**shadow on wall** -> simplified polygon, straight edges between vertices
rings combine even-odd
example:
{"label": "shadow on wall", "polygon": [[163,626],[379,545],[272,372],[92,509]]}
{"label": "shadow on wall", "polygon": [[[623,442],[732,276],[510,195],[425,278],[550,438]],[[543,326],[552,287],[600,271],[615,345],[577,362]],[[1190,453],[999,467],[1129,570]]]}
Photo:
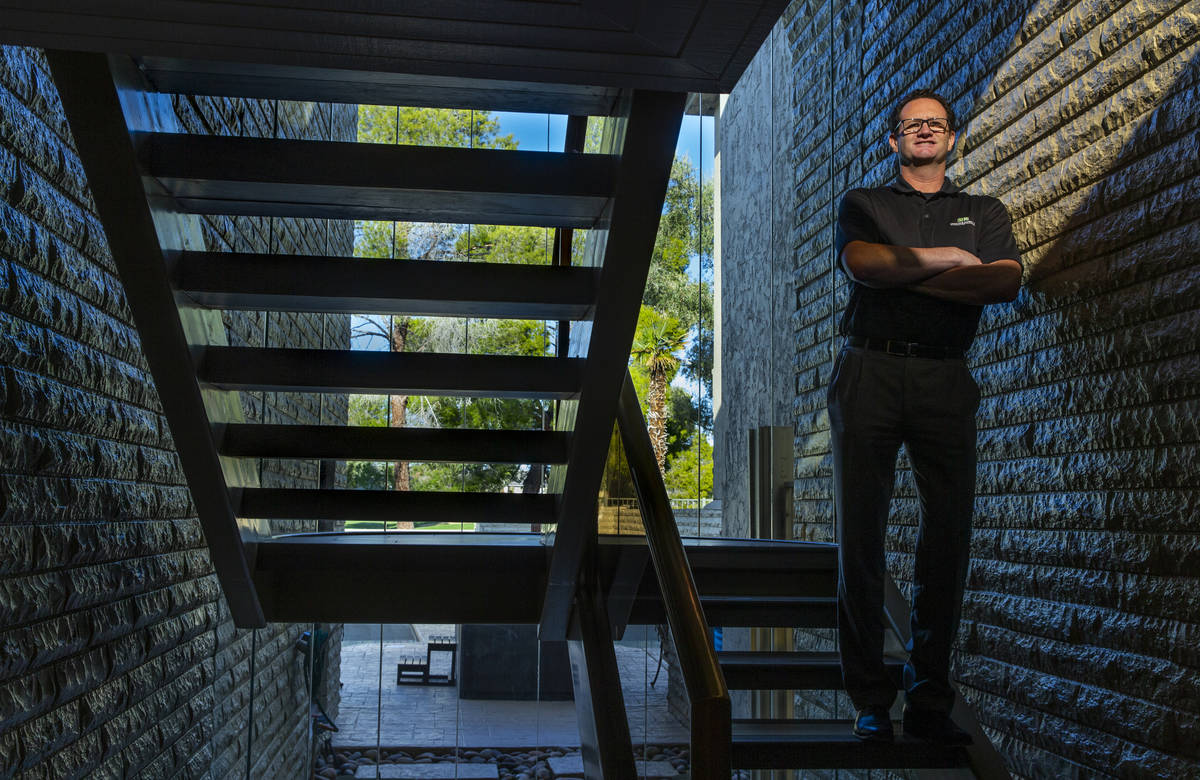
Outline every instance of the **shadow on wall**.
{"label": "shadow on wall", "polygon": [[[969,121],[962,155],[950,171],[958,183],[1002,198],[1010,211],[1026,268],[1026,283],[1016,305],[988,307],[975,350],[988,403],[981,407],[981,462],[1069,455],[1071,462],[1030,464],[989,474],[988,494],[1185,487],[1189,467],[1167,448],[1148,460],[1136,447],[1170,447],[1190,440],[1171,415],[1145,405],[1173,403],[1196,395],[1198,317],[1193,312],[1200,282],[1196,252],[1200,158],[1200,42],[1181,49],[1179,39],[1198,38],[1196,19],[1172,14],[1131,41],[1118,34],[1147,28],[1147,21],[1130,18],[1145,10],[1127,7],[1058,56],[1075,59],[1070,73],[1056,71],[1053,60],[1031,74],[1008,62],[998,70],[987,92],[996,98]],[[1104,507],[1087,502],[1054,507],[1054,515],[1073,509],[1080,517],[1120,523],[1132,512],[1115,507],[1111,496]]]}
{"label": "shadow on wall", "polygon": [[[839,84],[863,74],[861,146],[835,152],[835,169],[848,171],[846,186],[884,184],[895,172],[883,143],[889,96],[914,86],[934,86],[953,98],[966,124],[950,176],[970,191],[1000,197],[1009,209],[1026,266],[1026,283],[1016,303],[987,307],[972,358],[984,396],[979,415],[979,487],[958,676],[1010,764],[1021,776],[1195,776],[1200,769],[1200,685],[1192,681],[1200,665],[1197,524],[1200,508],[1195,472],[1200,437],[1200,116],[1200,16],[1193,5],[1107,4],[1015,0],[991,7],[940,8],[891,20],[862,14],[863,41],[847,41],[845,55],[861,52],[861,62],[835,56]],[[901,580],[910,560],[917,510],[910,474],[899,474],[888,564]],[[859,23],[848,11],[838,28]],[[814,251],[801,262],[820,262]]]}
{"label": "shadow on wall", "polygon": [[[1002,198],[1010,212],[1026,266],[1026,285],[1015,305],[988,307],[974,352],[985,401],[980,410],[980,478],[963,647],[971,658],[958,666],[959,679],[973,689],[984,719],[1001,733],[1000,747],[1023,774],[1055,774],[1067,767],[1124,776],[1192,776],[1197,769],[1195,685],[1184,694],[1174,683],[1200,664],[1196,643],[1196,412],[1200,386],[1200,264],[1196,248],[1200,235],[1200,24],[1195,13],[1127,4],[1101,23],[1067,17],[1021,44],[1022,54],[1004,61],[976,103],[951,175],[961,185]],[[1064,25],[1086,26],[1095,27],[1064,47]]]}

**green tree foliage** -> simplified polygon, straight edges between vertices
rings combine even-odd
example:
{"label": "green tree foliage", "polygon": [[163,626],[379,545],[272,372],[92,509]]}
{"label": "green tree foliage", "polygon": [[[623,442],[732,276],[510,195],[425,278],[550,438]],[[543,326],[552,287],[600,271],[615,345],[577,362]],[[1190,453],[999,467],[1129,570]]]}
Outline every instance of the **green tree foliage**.
{"label": "green tree foliage", "polygon": [[[664,418],[661,430],[649,423],[656,413],[652,407],[650,375],[636,349],[631,358],[631,371],[653,435],[664,437],[665,479],[684,495],[695,496],[697,462],[707,458],[708,486],[711,495],[711,446],[703,431],[711,428],[710,388],[713,350],[713,301],[711,284],[694,279],[696,270],[706,273],[712,270],[713,187],[711,180],[701,182],[691,161],[686,156],[674,160],[642,303],[661,316],[677,322],[686,336],[686,348],[681,340],[673,351],[677,369],[670,371],[662,401]],[[646,316],[641,317],[635,344],[645,339]],[[669,384],[678,374],[690,380],[686,389]]]}
{"label": "green tree foliage", "polygon": [[712,445],[706,437],[701,436],[695,439],[692,445],[669,457],[664,480],[670,497],[706,498],[711,499],[713,486],[713,452]]}
{"label": "green tree foliage", "polygon": [[[359,222],[356,227],[355,250],[356,257],[403,260],[549,263],[551,241],[548,231],[542,228],[379,222]],[[371,336],[394,351],[458,352],[535,355],[544,354],[548,338],[544,324],[537,322],[404,317],[357,317],[356,336]],[[472,399],[393,396],[366,397],[351,409],[351,424],[439,427],[506,428],[541,428],[543,405],[527,399]],[[511,134],[501,135],[498,117],[488,112],[360,105],[358,133],[359,142],[501,149],[517,149],[517,141]],[[522,467],[509,464],[360,464],[351,465],[351,486],[433,490],[495,490],[520,479]]]}
{"label": "green tree foliage", "polygon": [[667,459],[692,445],[700,429],[709,430],[712,426],[711,416],[704,413],[712,406],[706,403],[698,404],[690,391],[673,383],[668,387],[667,406]]}
{"label": "green tree foliage", "polygon": [[[352,426],[386,427],[388,423],[387,414],[387,397],[378,395],[356,395],[349,395],[348,423]],[[347,484],[348,488],[373,489],[382,489],[386,488],[388,464],[362,461],[349,461],[347,465]]]}
{"label": "green tree foliage", "polygon": [[642,302],[665,314],[669,314],[690,328],[695,327],[702,321],[710,328],[712,320],[712,286],[688,279],[687,269],[695,259],[704,272],[712,269],[712,209],[713,189],[711,180],[701,184],[697,179],[696,170],[687,157],[677,158],[673,163],[644,296]]}
{"label": "green tree foliage", "polygon": [[352,426],[379,427],[384,427],[388,426],[386,396],[378,395],[365,395],[355,394],[349,396],[348,411],[348,424]]}
{"label": "green tree foliage", "polygon": [[552,254],[553,230],[536,227],[500,225],[475,225],[468,231],[461,232],[456,239],[455,248],[456,255],[478,262],[490,262],[532,265],[550,265]]}
{"label": "green tree foliage", "polygon": [[665,468],[667,437],[667,388],[679,368],[680,358],[675,354],[683,348],[687,333],[682,323],[674,317],[643,305],[640,312],[631,353],[634,364],[647,379],[646,400],[646,418],[651,440],[660,469]]}
{"label": "green tree foliage", "polygon": [[517,140],[510,134],[499,136],[500,123],[497,117],[489,112],[453,109],[359,105],[357,141],[366,143],[403,144],[468,148],[517,149]]}

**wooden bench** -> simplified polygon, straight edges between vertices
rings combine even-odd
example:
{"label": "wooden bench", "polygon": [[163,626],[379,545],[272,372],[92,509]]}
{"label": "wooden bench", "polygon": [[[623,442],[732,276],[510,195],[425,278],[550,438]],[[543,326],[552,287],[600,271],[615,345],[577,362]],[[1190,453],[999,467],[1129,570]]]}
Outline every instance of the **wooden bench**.
{"label": "wooden bench", "polygon": [[397,667],[397,685],[406,684],[429,684],[429,668],[428,655],[425,660],[417,656],[405,656],[400,658]]}
{"label": "wooden bench", "polygon": [[[457,643],[455,637],[437,635],[431,636],[426,645],[426,651],[424,659],[418,656],[402,656],[397,665],[397,685],[406,684],[439,685],[456,685],[456,665]],[[446,652],[450,653],[450,665],[448,674],[430,674],[433,653]]]}
{"label": "wooden bench", "polygon": [[428,675],[428,684],[456,685],[456,661],[457,645],[456,638],[452,636],[445,636],[435,635],[430,637],[426,650],[426,667],[431,669],[432,655],[436,652],[450,652],[450,669],[448,674]]}

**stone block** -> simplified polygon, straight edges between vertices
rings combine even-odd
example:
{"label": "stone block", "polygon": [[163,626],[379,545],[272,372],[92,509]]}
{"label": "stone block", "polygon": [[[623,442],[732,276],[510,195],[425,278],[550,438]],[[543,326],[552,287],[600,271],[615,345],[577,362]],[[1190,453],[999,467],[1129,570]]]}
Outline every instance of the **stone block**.
{"label": "stone block", "polygon": [[48,670],[42,670],[25,676],[0,683],[0,723],[0,733],[7,732],[20,724],[45,713],[52,707],[56,700],[56,686],[53,674]]}
{"label": "stone block", "polygon": [[[460,763],[397,764],[367,765],[359,766],[355,773],[355,778],[380,778],[384,780],[452,780],[459,778],[474,780],[485,780],[489,778],[499,778],[498,767],[493,764]],[[562,775],[551,767],[557,777]]]}
{"label": "stone block", "polygon": [[103,727],[102,732],[106,755],[113,756],[119,755],[123,758],[127,772],[134,773],[157,753],[157,736],[153,728],[155,714],[149,703],[143,700],[131,706]]}
{"label": "stone block", "polygon": [[202,751],[207,745],[209,734],[203,720],[195,721],[193,712],[187,710],[185,722],[192,723],[191,727],[171,743],[170,753],[173,765],[177,768],[187,767],[194,755]]}
{"label": "stone block", "polygon": [[0,623],[7,625],[15,625],[50,616],[62,610],[67,600],[68,582],[64,572],[53,572],[0,580]]}
{"label": "stone block", "polygon": [[[583,759],[581,755],[568,755],[570,756],[550,757],[546,760],[555,777],[584,777]],[[661,778],[678,777],[680,773],[670,762],[654,760],[637,760],[636,765],[637,776],[647,778]]]}
{"label": "stone block", "polygon": [[78,705],[72,701],[24,724],[15,730],[21,749],[21,764],[23,768],[31,767],[79,738],[80,734]]}
{"label": "stone block", "polygon": [[85,734],[54,755],[47,764],[47,778],[64,778],[95,777],[94,771],[101,761],[101,738],[97,732]]}
{"label": "stone block", "polygon": [[[0,359],[7,366],[32,370],[37,370],[44,365],[46,358],[45,330],[33,324],[12,316],[5,311],[0,310],[0,348]],[[10,382],[7,386],[9,408],[14,404],[14,397],[19,398],[20,387]]]}
{"label": "stone block", "polygon": [[82,693],[93,690],[107,679],[108,656],[103,647],[94,647],[59,661],[49,667],[54,682],[55,704],[61,704],[77,697]]}

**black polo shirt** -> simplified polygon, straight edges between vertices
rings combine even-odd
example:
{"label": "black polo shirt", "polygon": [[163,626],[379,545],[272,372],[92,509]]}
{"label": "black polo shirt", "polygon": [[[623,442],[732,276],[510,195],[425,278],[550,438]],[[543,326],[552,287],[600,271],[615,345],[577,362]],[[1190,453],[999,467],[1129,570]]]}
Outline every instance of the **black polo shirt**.
{"label": "black polo shirt", "polygon": [[[844,196],[839,209],[836,250],[839,261],[846,244],[854,240],[908,247],[956,246],[975,254],[984,264],[1002,259],[1020,260],[1007,211],[999,199],[963,193],[947,178],[939,192],[927,194],[916,190],[901,178],[886,187],[853,189]],[[850,298],[841,323],[841,334],[967,349],[975,337],[982,306],[947,301],[900,288],[874,288],[852,281]]]}

